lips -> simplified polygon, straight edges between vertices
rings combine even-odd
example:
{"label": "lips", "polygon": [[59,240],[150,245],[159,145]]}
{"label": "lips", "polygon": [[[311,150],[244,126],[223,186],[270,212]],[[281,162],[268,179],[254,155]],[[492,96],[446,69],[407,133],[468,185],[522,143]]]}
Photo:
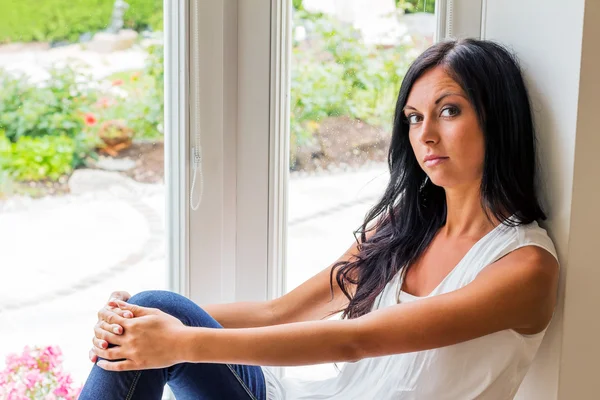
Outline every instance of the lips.
{"label": "lips", "polygon": [[448,159],[448,157],[436,155],[429,155],[424,158],[424,164],[429,167],[431,167],[442,163]]}

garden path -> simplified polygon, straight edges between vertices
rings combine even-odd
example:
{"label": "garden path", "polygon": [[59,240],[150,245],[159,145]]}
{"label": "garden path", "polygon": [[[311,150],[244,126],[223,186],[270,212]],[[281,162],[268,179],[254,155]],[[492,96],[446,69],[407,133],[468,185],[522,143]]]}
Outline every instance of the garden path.
{"label": "garden path", "polygon": [[85,45],[73,44],[49,49],[43,46],[24,45],[20,47],[11,48],[7,46],[0,50],[0,67],[9,71],[22,72],[28,74],[34,82],[39,82],[48,78],[48,70],[56,63],[84,63],[90,68],[86,71],[96,80],[104,78],[118,72],[144,69],[147,53],[141,45],[135,45],[129,49],[107,53],[102,53],[86,50]]}

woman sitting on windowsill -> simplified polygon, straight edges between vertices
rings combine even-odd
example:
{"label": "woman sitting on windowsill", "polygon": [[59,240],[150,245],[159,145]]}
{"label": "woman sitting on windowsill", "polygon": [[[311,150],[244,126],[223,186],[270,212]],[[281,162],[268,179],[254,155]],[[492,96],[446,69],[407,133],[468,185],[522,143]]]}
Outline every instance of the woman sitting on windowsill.
{"label": "woman sitting on windowsill", "polygon": [[[95,363],[79,399],[160,399],[166,383],[179,399],[375,399],[420,400],[513,399],[531,363],[554,313],[559,270],[553,243],[536,221],[546,219],[535,192],[536,162],[534,129],[528,95],[517,63],[503,47],[488,41],[467,40],[444,42],[432,46],[414,61],[404,78],[397,102],[389,154],[390,182],[379,203],[367,215],[356,242],[333,264],[288,294],[268,302],[208,306],[203,309],[178,294],[159,291],[142,292],[132,297],[121,291],[100,312],[90,357]],[[264,366],[295,366],[346,361],[338,376],[318,382],[276,377]],[[343,310],[342,320],[325,319]]]}

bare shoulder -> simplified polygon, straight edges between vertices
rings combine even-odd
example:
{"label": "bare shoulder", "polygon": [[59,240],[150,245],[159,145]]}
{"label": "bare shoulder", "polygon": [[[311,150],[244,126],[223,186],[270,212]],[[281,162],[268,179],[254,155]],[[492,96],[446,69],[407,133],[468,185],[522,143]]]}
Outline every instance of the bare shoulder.
{"label": "bare shoulder", "polygon": [[511,252],[496,262],[488,268],[483,270],[482,274],[486,273],[486,269],[492,271],[499,269],[509,269],[528,280],[535,278],[534,281],[539,280],[536,278],[551,277],[557,276],[559,271],[559,264],[555,257],[548,251],[541,247],[534,245],[527,245]]}
{"label": "bare shoulder", "polygon": [[476,280],[487,282],[501,282],[516,289],[515,294],[519,293],[524,311],[528,310],[527,322],[519,327],[515,327],[518,332],[525,334],[534,334],[543,330],[551,320],[556,304],[557,287],[559,278],[559,263],[553,255],[541,247],[533,245],[527,245],[511,252],[481,272]]}

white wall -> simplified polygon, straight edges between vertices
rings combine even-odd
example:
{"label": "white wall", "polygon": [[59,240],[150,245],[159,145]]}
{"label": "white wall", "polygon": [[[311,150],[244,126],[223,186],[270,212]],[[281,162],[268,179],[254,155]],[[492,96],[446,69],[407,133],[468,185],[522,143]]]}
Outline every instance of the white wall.
{"label": "white wall", "polygon": [[595,366],[600,357],[600,351],[595,338],[600,337],[600,325],[594,317],[600,301],[594,286],[600,282],[600,257],[587,250],[593,249],[597,236],[592,227],[600,225],[600,215],[596,207],[600,198],[600,182],[596,176],[600,171],[594,152],[600,149],[594,118],[597,113],[594,107],[599,89],[595,72],[600,70],[600,58],[594,54],[593,37],[599,38],[600,6],[596,0],[537,0],[533,1],[511,0],[488,0],[485,9],[483,38],[498,40],[515,50],[521,61],[531,94],[540,144],[539,150],[542,167],[543,194],[549,216],[546,226],[555,242],[561,262],[560,300],[552,325],[540,349],[538,356],[519,393],[518,398],[530,400],[571,399],[586,399],[597,398],[600,387],[600,381],[595,375]]}
{"label": "white wall", "polygon": [[600,382],[597,374],[600,357],[600,321],[598,314],[600,303],[600,292],[597,287],[600,282],[600,254],[594,250],[598,248],[598,228],[600,224],[600,214],[598,208],[600,204],[600,179],[598,175],[600,171],[598,152],[600,148],[600,137],[598,133],[598,111],[600,88],[600,55],[598,51],[598,41],[600,37],[600,3],[596,0],[586,0],[579,90],[579,101],[575,148],[575,156],[568,264],[565,297],[563,339],[559,386],[559,399],[584,399],[599,398]]}

